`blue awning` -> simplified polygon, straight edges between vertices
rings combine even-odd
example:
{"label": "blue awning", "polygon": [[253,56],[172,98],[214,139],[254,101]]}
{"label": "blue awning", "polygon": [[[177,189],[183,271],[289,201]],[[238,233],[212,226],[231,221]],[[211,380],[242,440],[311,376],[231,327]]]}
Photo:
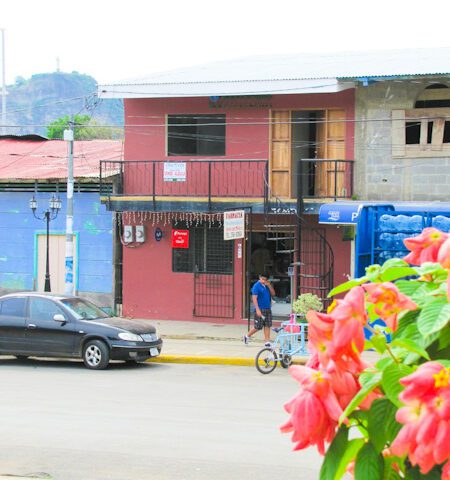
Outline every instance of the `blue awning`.
{"label": "blue awning", "polygon": [[364,204],[357,202],[347,203],[336,202],[334,203],[325,204],[320,207],[319,214],[319,223],[324,224],[356,224],[360,211]]}
{"label": "blue awning", "polygon": [[319,210],[319,224],[342,224],[353,225],[357,223],[362,209],[366,206],[387,206],[394,209],[393,204],[387,204],[384,202],[371,201],[361,202],[352,202],[335,202],[322,205]]}

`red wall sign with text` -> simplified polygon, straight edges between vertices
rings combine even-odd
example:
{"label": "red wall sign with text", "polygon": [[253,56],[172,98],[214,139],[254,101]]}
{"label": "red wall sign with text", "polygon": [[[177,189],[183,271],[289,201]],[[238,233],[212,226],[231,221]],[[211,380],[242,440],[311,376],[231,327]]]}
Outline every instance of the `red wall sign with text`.
{"label": "red wall sign with text", "polygon": [[185,249],[189,248],[189,230],[172,229],[172,248],[185,248]]}

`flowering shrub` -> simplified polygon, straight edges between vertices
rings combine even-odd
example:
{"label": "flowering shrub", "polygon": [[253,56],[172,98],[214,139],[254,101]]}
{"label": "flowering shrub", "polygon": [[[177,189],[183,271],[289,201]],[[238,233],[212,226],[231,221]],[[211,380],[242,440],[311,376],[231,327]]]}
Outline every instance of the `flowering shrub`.
{"label": "flowering shrub", "polygon": [[[343,299],[334,300],[326,313],[308,311],[310,359],[306,366],[290,366],[291,376],[299,382],[300,392],[284,406],[290,417],[280,430],[291,433],[295,451],[314,445],[324,457],[320,475],[321,480],[341,479],[346,473],[359,480],[436,479],[450,480],[450,235],[433,228],[426,228],[419,236],[404,240],[410,252],[404,259],[391,259],[381,265],[367,267],[365,276],[342,284],[330,292],[330,296],[346,293]],[[371,366],[361,358],[365,349],[375,350],[381,358]],[[375,319],[382,319],[387,327],[370,326]],[[364,327],[373,333],[369,340],[365,340]],[[388,343],[386,334],[390,334],[392,341]]]}
{"label": "flowering shrub", "polygon": [[318,311],[322,311],[323,307],[323,303],[317,295],[310,293],[306,293],[298,296],[297,300],[294,301],[292,305],[292,312],[299,314],[304,315],[310,310]]}

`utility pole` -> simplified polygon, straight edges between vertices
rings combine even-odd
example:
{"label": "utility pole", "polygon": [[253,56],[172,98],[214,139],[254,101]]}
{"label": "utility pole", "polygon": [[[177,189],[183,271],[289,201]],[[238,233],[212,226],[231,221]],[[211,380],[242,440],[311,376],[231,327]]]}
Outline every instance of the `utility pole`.
{"label": "utility pole", "polygon": [[65,256],[65,294],[73,295],[74,291],[73,248],[73,193],[74,189],[73,168],[73,152],[74,146],[73,115],[69,125],[69,129],[64,130],[64,140],[68,142],[68,165],[67,188],[67,199],[66,222],[66,249]]}
{"label": "utility pole", "polygon": [[5,62],[5,29],[1,27],[2,41],[2,118],[2,134],[6,136],[6,85]]}

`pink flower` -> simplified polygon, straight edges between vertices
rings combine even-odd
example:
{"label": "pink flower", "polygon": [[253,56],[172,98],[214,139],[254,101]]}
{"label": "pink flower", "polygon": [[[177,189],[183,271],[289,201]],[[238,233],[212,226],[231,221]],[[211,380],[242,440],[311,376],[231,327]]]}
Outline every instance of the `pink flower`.
{"label": "pink flower", "polygon": [[300,392],[290,401],[285,405],[285,409],[291,415],[286,424],[280,428],[283,433],[292,432],[292,441],[296,443],[294,450],[299,450],[315,444],[321,454],[325,454],[325,443],[331,442],[335,434],[338,420],[343,411],[331,387],[329,376],[325,373],[301,366],[292,366],[289,370],[291,374],[300,384]]}
{"label": "pink flower", "polygon": [[444,268],[448,270],[447,285],[447,297],[450,301],[450,236],[441,246],[438,253],[438,261]]}
{"label": "pink flower", "polygon": [[439,250],[438,255],[437,261],[446,269],[450,269],[450,237],[445,240],[445,241],[441,246]]}
{"label": "pink flower", "polygon": [[398,324],[398,314],[405,310],[413,310],[417,309],[417,305],[406,296],[402,294],[394,284],[389,282],[378,284],[366,284],[362,286],[368,294],[367,301],[375,305],[375,311],[391,330],[396,331]]}
{"label": "pink flower", "polygon": [[359,364],[360,359],[360,355],[364,348],[364,332],[363,328],[368,318],[365,307],[365,300],[364,289],[359,286],[352,288],[346,295],[343,300],[337,300],[336,305],[331,314],[335,321],[330,349],[330,355],[336,362],[352,360]]}
{"label": "pink flower", "polygon": [[436,262],[438,253],[440,247],[449,236],[445,233],[432,227],[424,229],[421,234],[416,237],[404,239],[405,246],[412,252],[403,258],[404,260],[413,265],[420,265],[425,262]]}
{"label": "pink flower", "polygon": [[441,464],[449,459],[450,455],[450,415],[450,371],[438,362],[428,362],[423,364],[412,374],[399,381],[407,388],[398,396],[406,405],[397,411],[396,418],[398,422],[404,425],[391,446],[392,453],[397,456],[408,455],[412,465],[419,465],[421,472],[426,475],[435,465]]}
{"label": "pink flower", "polygon": [[450,461],[447,461],[444,466],[442,472],[441,480],[450,480]]}
{"label": "pink flower", "polygon": [[313,358],[317,358],[318,362],[325,366],[328,364],[329,358],[329,349],[332,339],[335,322],[334,318],[330,315],[317,312],[311,310],[307,313],[306,317],[308,321],[308,339],[309,347],[313,354]]}

